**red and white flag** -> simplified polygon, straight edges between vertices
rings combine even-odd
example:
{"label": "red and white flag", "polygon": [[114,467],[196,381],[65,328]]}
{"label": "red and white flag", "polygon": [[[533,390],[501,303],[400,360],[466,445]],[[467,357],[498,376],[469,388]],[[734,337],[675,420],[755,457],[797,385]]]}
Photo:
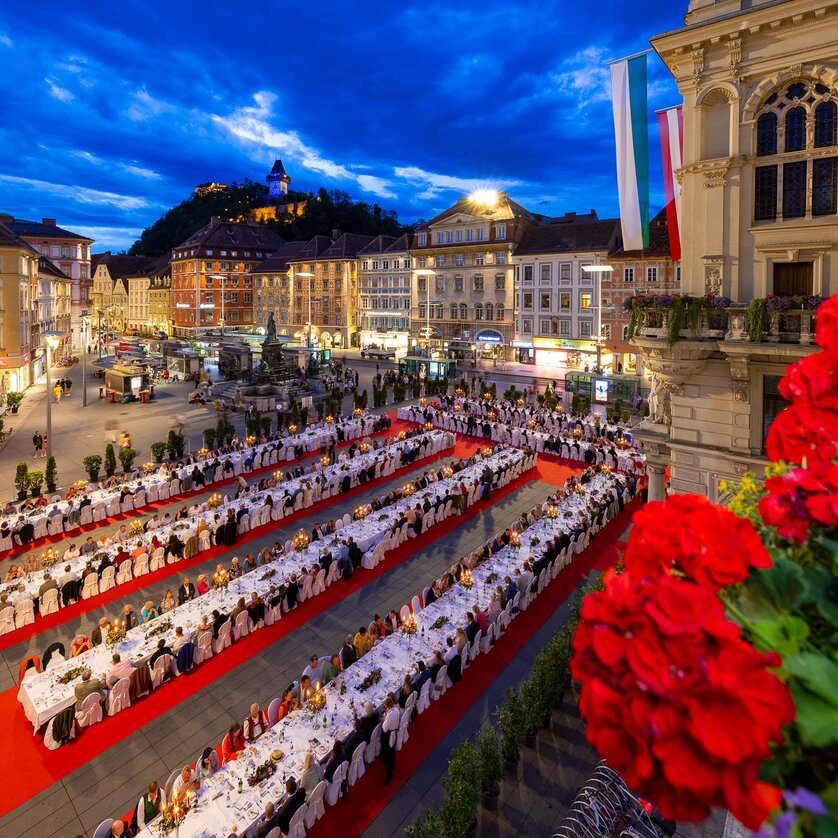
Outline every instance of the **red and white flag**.
{"label": "red and white flag", "polygon": [[667,223],[669,233],[671,257],[675,261],[679,261],[681,257],[680,221],[682,216],[681,203],[681,190],[674,173],[682,167],[683,149],[683,123],[682,106],[676,106],[657,112],[662,151]]}

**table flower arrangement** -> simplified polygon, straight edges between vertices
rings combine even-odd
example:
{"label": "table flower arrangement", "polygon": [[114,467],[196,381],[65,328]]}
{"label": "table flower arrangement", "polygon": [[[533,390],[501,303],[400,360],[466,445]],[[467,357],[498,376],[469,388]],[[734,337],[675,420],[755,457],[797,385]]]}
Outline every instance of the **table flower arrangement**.
{"label": "table flower arrangement", "polygon": [[326,416],[325,420],[326,424],[330,424],[328,425],[334,424],[334,420],[335,421],[333,416],[329,415],[330,416]]}
{"label": "table flower arrangement", "polygon": [[449,478],[453,476],[454,472],[452,467],[448,466],[444,466],[441,470],[442,476],[445,478]]}
{"label": "table flower arrangement", "polygon": [[464,396],[465,392],[462,387],[459,387],[455,389],[455,395],[459,396],[460,397]]}
{"label": "table flower arrangement", "polygon": [[362,692],[373,686],[377,685],[380,681],[382,676],[381,668],[375,668],[365,677],[360,685],[359,684],[358,690]]}
{"label": "table flower arrangement", "polygon": [[192,801],[189,795],[184,794],[176,797],[162,809],[159,824],[160,831],[165,834],[177,829],[188,813],[192,805]]}
{"label": "table flower arrangement", "polygon": [[207,508],[212,510],[216,509],[220,507],[222,503],[222,499],[219,494],[215,493],[207,499]]}
{"label": "table flower arrangement", "polygon": [[496,420],[498,415],[496,411],[492,410],[490,411],[489,411],[487,415],[490,420]]}
{"label": "table flower arrangement", "polygon": [[209,449],[205,447],[203,447],[199,449],[198,448],[197,455],[199,458],[206,458],[209,453]]}
{"label": "table flower arrangement", "polygon": [[573,490],[576,494],[583,495],[585,494],[585,489],[584,484],[578,483],[573,486]]}
{"label": "table flower arrangement", "polygon": [[438,630],[440,629],[449,622],[448,616],[442,615],[437,618],[432,625],[432,630]]}
{"label": "table flower arrangement", "polygon": [[363,409],[359,407],[356,407],[353,412],[353,415],[357,417],[363,415]]}
{"label": "table flower arrangement", "polygon": [[146,636],[149,638],[164,634],[172,629],[172,622],[169,620],[158,620],[160,619],[154,621],[153,626],[147,631]]}
{"label": "table flower arrangement", "polygon": [[573,431],[572,435],[575,440],[579,440],[582,438],[583,434],[581,429],[577,428],[576,427]]}
{"label": "table flower arrangement", "polygon": [[498,581],[499,577],[498,573],[494,572],[488,575],[485,580],[485,584],[489,587]]}
{"label": "table flower arrangement", "polygon": [[400,431],[397,435],[397,439],[400,441],[406,440],[407,438],[407,432],[405,431]]}
{"label": "table flower arrangement", "polygon": [[486,446],[482,448],[482,452],[484,456],[485,457],[489,457],[493,454],[492,449],[490,446]]}
{"label": "table flower arrangement", "polygon": [[128,528],[128,533],[129,537],[136,537],[142,534],[144,531],[142,522],[138,520],[134,520],[129,523]]}
{"label": "table flower arrangement", "polygon": [[363,520],[370,514],[372,510],[370,505],[360,505],[355,508],[353,514],[354,520],[359,521]]}
{"label": "table flower arrangement", "polygon": [[325,686],[321,686],[318,681],[314,688],[306,691],[306,707],[310,714],[315,715],[325,709],[327,700],[327,690]]}
{"label": "table flower arrangement", "polygon": [[554,503],[549,503],[546,508],[546,517],[550,519],[556,519],[558,516],[558,506]]}
{"label": "table flower arrangement", "polygon": [[80,667],[75,667],[64,673],[58,680],[59,684],[66,685],[80,677],[84,668]]}
{"label": "table flower arrangement", "polygon": [[408,483],[403,487],[401,491],[403,496],[407,497],[411,495],[415,492],[415,488],[412,483]]}
{"label": "table flower arrangement", "polygon": [[531,547],[533,547],[537,546],[541,543],[539,538],[536,536],[534,536],[529,539],[529,543]]}
{"label": "table flower arrangement", "polygon": [[306,550],[309,544],[309,537],[302,528],[292,539],[292,547],[295,552],[302,552]]}
{"label": "table flower arrangement", "polygon": [[59,558],[58,551],[51,547],[46,548],[42,554],[40,562],[41,568],[47,568],[53,566],[58,562]]}
{"label": "table flower arrangement", "polygon": [[329,466],[330,462],[330,460],[328,456],[325,455],[321,457],[319,461],[321,466],[325,468]]}
{"label": "table flower arrangement", "polygon": [[460,585],[467,590],[469,590],[474,586],[473,577],[470,569],[467,568],[462,571],[462,574],[460,580]]}
{"label": "table flower arrangement", "polygon": [[126,625],[124,620],[122,621],[117,620],[109,626],[107,633],[105,637],[105,642],[107,646],[112,648],[116,646],[126,638]]}
{"label": "table flower arrangement", "polygon": [[511,532],[509,540],[509,545],[510,549],[514,550],[518,550],[521,546],[521,542],[520,535],[516,532]]}
{"label": "table flower arrangement", "polygon": [[433,423],[431,422],[426,422],[424,425],[424,430],[427,431],[432,431],[434,427]]}
{"label": "table flower arrangement", "polygon": [[368,442],[364,441],[359,446],[359,452],[364,455],[370,451],[370,446]]}
{"label": "table flower arrangement", "polygon": [[290,434],[296,434],[298,427],[296,424],[290,424],[287,429]]}
{"label": "table flower arrangement", "polygon": [[152,462],[148,462],[143,464],[143,474],[149,475],[155,472],[156,468],[155,464]]}
{"label": "table flower arrangement", "polygon": [[745,827],[776,838],[835,835],[838,830],[835,771],[838,737],[835,576],[838,534],[838,299],[832,296],[817,310],[816,343],[824,350],[788,366],[779,390],[790,402],[768,429],[765,483],[746,473],[739,486],[725,486],[727,508],[698,495],[674,495],[665,501],[649,503],[636,514],[624,556],[624,573],[607,572],[603,589],[585,597],[574,641],[572,673],[581,683],[580,706],[589,740],[635,791],[656,804],[664,816],[681,821],[702,821],[715,806],[729,810]]}
{"label": "table flower arrangement", "polygon": [[536,429],[537,425],[537,424],[536,420],[532,419],[531,419],[527,421],[527,428],[531,430],[532,430]]}
{"label": "table flower arrangement", "polygon": [[258,766],[252,774],[248,776],[247,780],[248,786],[252,787],[257,785],[272,776],[276,770],[276,766],[271,760],[267,760],[266,762]]}
{"label": "table flower arrangement", "polygon": [[228,571],[223,568],[219,568],[212,574],[211,583],[212,588],[219,590],[226,590],[230,581],[230,577]]}
{"label": "table flower arrangement", "polygon": [[266,581],[273,578],[276,574],[276,568],[268,568],[260,577],[260,581]]}

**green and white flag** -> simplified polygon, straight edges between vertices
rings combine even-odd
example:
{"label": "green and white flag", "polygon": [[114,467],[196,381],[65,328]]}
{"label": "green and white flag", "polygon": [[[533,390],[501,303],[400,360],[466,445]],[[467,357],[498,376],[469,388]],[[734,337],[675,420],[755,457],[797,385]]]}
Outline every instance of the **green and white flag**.
{"label": "green and white flag", "polygon": [[649,162],[647,108],[647,72],[646,53],[611,63],[612,98],[616,144],[618,190],[624,249],[628,251],[646,249],[649,242]]}

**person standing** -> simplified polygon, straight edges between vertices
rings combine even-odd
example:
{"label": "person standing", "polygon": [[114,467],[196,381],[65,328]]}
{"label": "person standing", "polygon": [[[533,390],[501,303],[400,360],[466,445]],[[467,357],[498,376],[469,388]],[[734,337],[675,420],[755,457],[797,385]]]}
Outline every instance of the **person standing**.
{"label": "person standing", "polygon": [[37,431],[33,434],[32,440],[34,452],[34,458],[38,458],[42,452],[43,442],[43,438],[41,434]]}
{"label": "person standing", "polygon": [[42,457],[47,457],[48,443],[46,434],[43,434],[42,440],[41,453]]}
{"label": "person standing", "polygon": [[392,781],[394,772],[396,753],[396,742],[400,719],[400,710],[394,695],[390,692],[385,701],[384,708],[384,718],[382,722],[381,751],[381,758],[386,770],[384,785],[388,785]]}

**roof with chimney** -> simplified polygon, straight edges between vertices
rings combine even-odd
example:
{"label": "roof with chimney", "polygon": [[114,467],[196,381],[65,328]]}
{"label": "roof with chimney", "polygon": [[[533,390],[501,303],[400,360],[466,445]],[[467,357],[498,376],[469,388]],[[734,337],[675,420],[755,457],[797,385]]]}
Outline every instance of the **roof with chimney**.
{"label": "roof with chimney", "polygon": [[366,246],[377,237],[368,235],[347,233],[343,233],[337,239],[328,249],[321,254],[320,259],[342,259],[353,258]]}
{"label": "roof with chimney", "polygon": [[36,251],[13,230],[0,219],[0,247],[15,247],[24,249],[34,255],[38,255]]}
{"label": "roof with chimney", "polygon": [[149,276],[151,271],[158,267],[159,257],[152,257],[128,255],[112,255],[109,251],[98,255],[96,266],[103,265],[107,267],[110,278],[114,280],[127,278],[144,277]]}
{"label": "roof with chimney", "polygon": [[256,266],[251,272],[251,274],[270,274],[283,273],[287,271],[290,261],[298,256],[298,254],[310,243],[307,241],[291,241],[283,244],[273,255]]}
{"label": "roof with chimney", "polygon": [[378,254],[386,252],[392,244],[396,241],[396,237],[380,235],[374,238],[370,243],[358,250],[358,255],[363,255]]}
{"label": "roof with chimney", "polygon": [[642,250],[625,251],[621,246],[611,258],[639,259],[656,257],[661,258],[671,257],[668,222],[665,207],[650,221],[649,230],[649,247]]}
{"label": "roof with chimney", "polygon": [[4,213],[0,218],[0,222],[4,223],[14,232],[24,238],[46,239],[51,238],[62,238],[93,243],[94,240],[82,235],[57,226],[54,219],[46,218],[39,222],[17,218]]}
{"label": "roof with chimney", "polygon": [[322,235],[318,235],[314,237],[289,261],[294,262],[312,261],[321,258],[322,254],[332,245],[333,241],[330,237]]}
{"label": "roof with chimney", "polygon": [[570,213],[560,217],[547,220],[538,225],[529,228],[515,251],[515,255],[584,252],[591,251],[612,251],[619,245],[620,220],[616,218],[599,220],[593,210],[590,214],[578,215]]}
{"label": "roof with chimney", "polygon": [[201,228],[180,244],[173,248],[173,253],[185,248],[208,247],[225,247],[248,248],[272,253],[282,245],[284,240],[263,225],[255,223],[246,223],[223,221],[214,216],[205,226]]}

